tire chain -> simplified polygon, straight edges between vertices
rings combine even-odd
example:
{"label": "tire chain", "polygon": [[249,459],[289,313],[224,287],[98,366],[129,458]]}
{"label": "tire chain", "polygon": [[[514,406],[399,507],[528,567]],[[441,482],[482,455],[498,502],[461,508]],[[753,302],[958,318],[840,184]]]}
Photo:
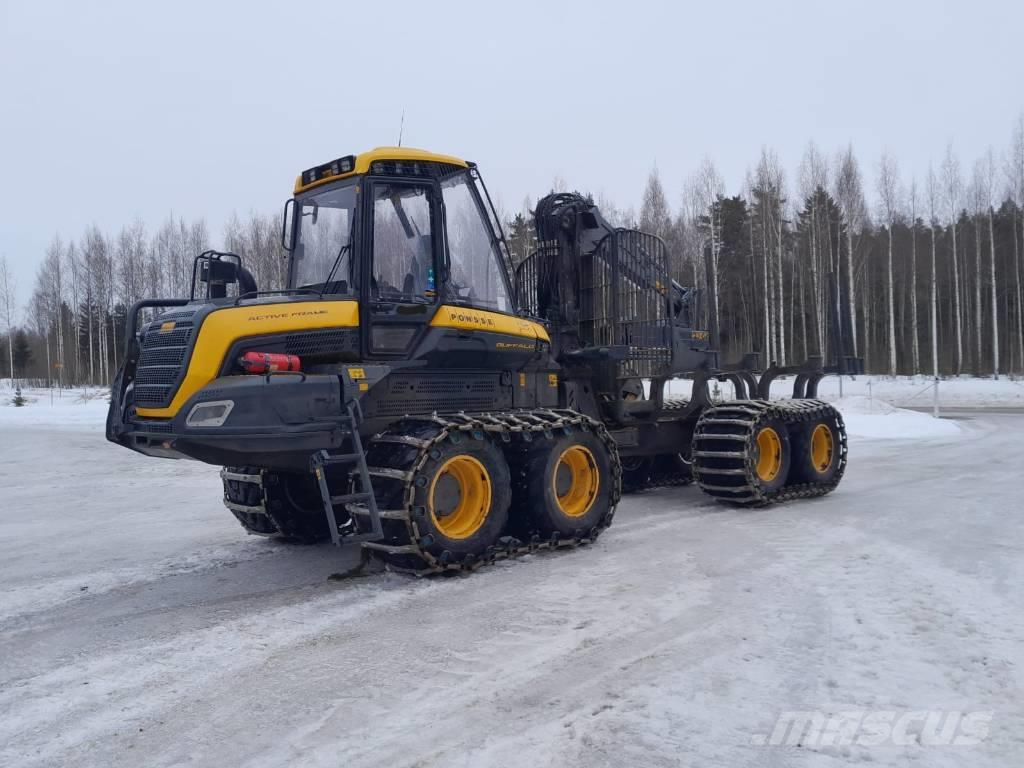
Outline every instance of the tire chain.
{"label": "tire chain", "polygon": [[[480,414],[433,415],[429,417],[409,417],[367,440],[367,454],[374,447],[390,442],[416,446],[418,450],[413,461],[404,473],[401,509],[382,511],[390,520],[404,523],[404,530],[389,543],[363,542],[364,552],[384,561],[391,570],[419,575],[447,572],[470,572],[498,561],[539,551],[578,547],[592,543],[611,523],[621,495],[621,470],[616,443],[602,423],[575,411],[563,409],[536,409]],[[467,555],[457,562],[445,556],[447,551],[435,556],[429,549],[433,544],[432,534],[420,531],[416,520],[426,514],[425,508],[414,504],[417,484],[427,482],[421,470],[430,457],[432,447],[458,433],[467,433],[471,439],[483,440],[490,434],[506,450],[528,451],[540,440],[551,441],[557,435],[570,435],[576,429],[595,434],[606,446],[611,461],[612,491],[608,511],[599,524],[588,531],[577,529],[573,538],[564,538],[555,533],[543,541],[536,533],[527,543],[512,536],[502,536],[497,545],[490,546],[482,556]],[[418,440],[407,437],[414,426],[434,432],[433,436]],[[347,505],[351,514],[365,519],[367,510],[356,505]],[[407,561],[410,557],[421,560],[421,567],[410,567]],[[510,460],[510,470],[515,470],[515,462]]]}
{"label": "tire chain", "polygon": [[314,543],[327,535],[316,535],[314,526],[304,524],[298,519],[295,511],[288,508],[284,500],[280,499],[282,476],[272,471],[255,467],[223,467],[220,473],[224,488],[224,504],[249,534],[272,539],[280,539],[303,543]]}
{"label": "tire chain", "polygon": [[[822,401],[809,399],[793,399],[780,401],[766,401],[756,400],[732,401],[709,408],[701,415],[694,432],[694,477],[701,490],[717,499],[740,505],[758,505],[826,495],[837,487],[843,476],[847,462],[848,446],[847,434],[841,414],[831,405]],[[784,486],[773,492],[763,491],[757,478],[754,458],[757,432],[766,421],[777,418],[787,425],[812,422],[823,418],[833,418],[838,426],[839,438],[839,455],[836,473],[825,483],[796,483]],[[744,436],[743,448],[721,458],[735,461],[738,469],[743,469],[744,483],[735,487],[721,486],[711,480],[716,476],[721,478],[723,474],[701,470],[702,458],[698,443],[705,441],[722,440],[722,433],[709,433],[704,431],[708,425],[727,426],[733,433],[726,440]],[[746,491],[745,495],[738,495],[738,491]]]}

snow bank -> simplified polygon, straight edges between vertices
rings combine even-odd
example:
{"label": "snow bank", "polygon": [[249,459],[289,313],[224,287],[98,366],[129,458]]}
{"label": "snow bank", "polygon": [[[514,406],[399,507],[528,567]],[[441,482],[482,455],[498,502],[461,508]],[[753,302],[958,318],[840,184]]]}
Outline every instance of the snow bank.
{"label": "snow bank", "polygon": [[851,395],[835,401],[834,404],[843,415],[848,434],[853,437],[879,439],[922,439],[952,437],[961,434],[961,427],[954,421],[940,418],[936,419],[929,414],[899,408],[884,400],[857,395]]}
{"label": "snow bank", "polygon": [[22,426],[67,427],[79,429],[103,429],[109,404],[108,399],[109,392],[105,389],[71,389],[57,390],[25,388],[21,391],[27,402],[23,407],[14,407],[11,402],[13,392],[0,390],[0,425],[17,427]]}

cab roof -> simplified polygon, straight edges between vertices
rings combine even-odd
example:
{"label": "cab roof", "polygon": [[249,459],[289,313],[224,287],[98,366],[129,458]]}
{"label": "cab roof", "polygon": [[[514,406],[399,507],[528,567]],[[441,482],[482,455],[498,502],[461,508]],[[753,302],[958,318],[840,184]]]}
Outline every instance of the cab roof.
{"label": "cab roof", "polygon": [[433,153],[425,150],[408,147],[378,147],[360,154],[346,156],[305,171],[297,177],[294,189],[295,194],[341,179],[368,173],[375,162],[419,163],[432,163],[467,168],[471,165],[466,161],[452,156]]}

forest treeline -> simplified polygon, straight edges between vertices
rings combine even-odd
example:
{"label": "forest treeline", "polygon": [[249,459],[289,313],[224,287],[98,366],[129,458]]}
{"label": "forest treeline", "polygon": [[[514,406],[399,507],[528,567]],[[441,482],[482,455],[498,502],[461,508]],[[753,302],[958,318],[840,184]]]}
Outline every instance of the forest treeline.
{"label": "forest treeline", "polygon": [[[820,354],[828,361],[835,353],[836,308],[841,306],[848,347],[864,359],[868,372],[993,375],[1024,372],[1024,115],[1014,124],[1008,146],[964,164],[950,146],[921,179],[905,176],[891,155],[862,162],[851,146],[829,155],[810,143],[794,173],[788,174],[771,148],[764,148],[740,190],[728,190],[710,158],[680,186],[679,204],[674,207],[656,170],[651,172],[639,208],[621,209],[599,196],[596,201],[610,222],[658,234],[668,247],[676,280],[705,289],[704,321],[720,329],[723,353],[728,360],[751,350],[782,365]],[[121,355],[126,308],[142,297],[188,296],[194,256],[212,245],[206,221],[170,217],[151,233],[139,219],[110,234],[92,226],[73,241],[55,237],[41,260],[30,302],[18,308],[6,262],[0,264],[0,364],[3,374],[73,384],[106,384],[112,379]],[[280,217],[252,212],[247,218],[230,217],[219,246],[242,255],[261,287],[281,287],[286,279],[286,255],[279,243]],[[514,259],[522,261],[535,246],[528,201],[521,212],[504,218]]]}

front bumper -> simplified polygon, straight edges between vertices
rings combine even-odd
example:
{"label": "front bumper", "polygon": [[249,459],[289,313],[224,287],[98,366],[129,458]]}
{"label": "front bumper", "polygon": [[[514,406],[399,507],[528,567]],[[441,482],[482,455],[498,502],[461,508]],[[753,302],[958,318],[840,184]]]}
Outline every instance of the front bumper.
{"label": "front bumper", "polygon": [[[130,399],[130,390],[121,394],[120,378],[115,382],[107,424],[107,439],[149,456],[169,458],[189,458],[220,466],[257,466],[279,470],[308,471],[311,453],[339,448],[348,432],[340,424],[345,411],[344,385],[338,376],[295,374],[249,375],[222,377],[211,382],[192,397],[173,418],[159,421],[139,419],[125,402]],[[186,420],[195,405],[212,401],[231,401],[233,406],[224,424],[218,427],[190,427]]]}

